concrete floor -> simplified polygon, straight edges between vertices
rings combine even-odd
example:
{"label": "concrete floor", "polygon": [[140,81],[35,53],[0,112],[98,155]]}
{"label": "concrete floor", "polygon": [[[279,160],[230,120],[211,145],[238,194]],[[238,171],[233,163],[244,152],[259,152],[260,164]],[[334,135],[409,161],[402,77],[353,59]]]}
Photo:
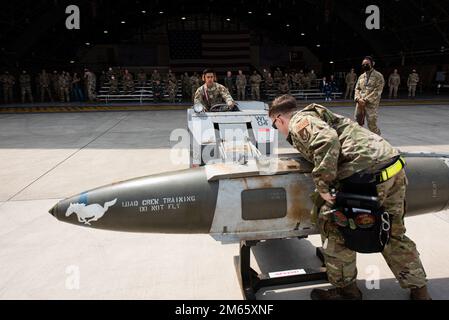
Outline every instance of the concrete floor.
{"label": "concrete floor", "polygon": [[[0,299],[242,299],[234,265],[239,248],[237,244],[222,245],[207,235],[132,234],[88,229],[58,222],[47,212],[58,200],[101,185],[145,175],[188,167],[187,162],[173,165],[169,159],[171,147],[176,143],[169,140],[170,133],[174,128],[186,128],[186,111],[151,111],[147,112],[114,112],[0,115],[0,289]],[[394,145],[405,151],[426,151],[449,152],[449,105],[384,107],[380,113],[380,125],[384,136]],[[407,218],[408,236],[416,242],[429,278],[430,291],[434,299],[449,299],[449,249],[446,236],[449,232],[449,212]],[[305,240],[284,240],[262,243],[253,249],[253,264],[263,272],[320,266],[320,262],[314,255],[314,245],[319,245],[318,235]],[[359,282],[366,299],[408,299],[407,291],[401,289],[380,254],[358,255]],[[290,287],[270,288],[259,293],[259,299],[308,299],[311,287]],[[367,279],[379,279],[380,290],[368,290],[365,285]],[[348,116],[352,114],[352,108],[338,107],[333,110]],[[282,141],[280,151],[289,151],[289,146]]]}

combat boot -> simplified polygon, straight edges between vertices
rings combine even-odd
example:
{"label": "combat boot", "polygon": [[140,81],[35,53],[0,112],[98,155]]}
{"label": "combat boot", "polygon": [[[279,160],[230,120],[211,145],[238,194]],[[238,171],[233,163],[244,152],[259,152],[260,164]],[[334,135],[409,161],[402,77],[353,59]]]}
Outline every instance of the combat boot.
{"label": "combat boot", "polygon": [[345,287],[339,288],[332,288],[327,290],[319,289],[313,289],[311,293],[311,299],[314,300],[362,300],[362,293],[357,286],[355,282]]}
{"label": "combat boot", "polygon": [[432,299],[429,293],[428,294],[427,286],[423,286],[425,287],[411,289],[410,298],[412,300],[432,300]]}

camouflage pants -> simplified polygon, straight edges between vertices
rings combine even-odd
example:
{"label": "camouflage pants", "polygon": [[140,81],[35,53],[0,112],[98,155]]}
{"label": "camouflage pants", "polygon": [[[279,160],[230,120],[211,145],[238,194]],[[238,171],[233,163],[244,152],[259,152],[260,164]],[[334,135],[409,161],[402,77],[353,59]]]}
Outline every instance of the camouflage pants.
{"label": "camouflage pants", "polygon": [[409,92],[408,96],[411,97],[415,97],[416,91],[416,87],[418,86],[414,85],[410,85],[409,88]]}
{"label": "camouflage pants", "polygon": [[390,86],[389,89],[389,98],[391,99],[392,97],[397,98],[398,92],[398,86]]}
{"label": "camouflage pants", "polygon": [[[402,288],[420,288],[426,285],[426,274],[421,262],[419,256],[415,243],[405,235],[406,229],[404,225],[404,204],[406,185],[406,177],[403,169],[399,174],[387,181],[377,186],[379,199],[388,213],[392,216],[391,234],[390,241],[385,247],[382,254],[388,265]],[[331,208],[325,205],[320,210],[318,222],[318,226],[323,244],[323,250],[329,283],[337,287],[344,287],[356,281],[357,274],[356,261],[356,252],[349,249],[344,246],[344,240],[336,225],[332,223],[327,215],[321,214]]]}
{"label": "camouflage pants", "polygon": [[258,86],[252,86],[251,89],[251,93],[253,101],[254,100],[258,100],[256,101],[260,100],[260,87]]}
{"label": "camouflage pants", "polygon": [[[376,104],[366,104],[365,109],[365,118],[368,125],[368,129],[372,132],[376,134],[381,135],[381,132],[377,125],[378,115],[378,109],[379,105],[378,103]],[[361,112],[358,107],[356,107],[355,114],[355,118],[357,118],[357,113],[358,115],[360,111]]]}
{"label": "camouflage pants", "polygon": [[348,96],[350,100],[351,99],[352,99],[354,91],[355,84],[353,83],[349,83],[348,85],[347,83],[346,90],[344,98],[345,100]]}
{"label": "camouflage pants", "polygon": [[245,87],[244,86],[242,87],[243,86],[238,86],[237,88],[237,92],[238,100],[245,100],[245,95],[246,95],[245,91]]}

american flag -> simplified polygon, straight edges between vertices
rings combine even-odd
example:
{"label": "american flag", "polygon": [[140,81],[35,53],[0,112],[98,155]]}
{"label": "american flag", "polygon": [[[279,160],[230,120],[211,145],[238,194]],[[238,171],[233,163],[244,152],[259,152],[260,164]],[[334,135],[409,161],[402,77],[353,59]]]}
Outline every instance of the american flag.
{"label": "american flag", "polygon": [[174,72],[202,71],[205,67],[210,67],[219,73],[223,73],[229,70],[234,71],[241,69],[248,72],[251,63],[250,50],[250,36],[248,32],[211,32],[203,33],[195,31],[188,31],[176,32],[174,31],[169,33],[170,65]]}

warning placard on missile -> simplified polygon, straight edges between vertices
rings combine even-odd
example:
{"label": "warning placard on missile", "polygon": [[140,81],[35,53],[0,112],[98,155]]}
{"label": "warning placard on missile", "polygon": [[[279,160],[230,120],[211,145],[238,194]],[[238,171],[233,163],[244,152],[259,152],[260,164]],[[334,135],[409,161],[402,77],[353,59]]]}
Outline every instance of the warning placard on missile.
{"label": "warning placard on missile", "polygon": [[126,208],[129,207],[138,207],[139,212],[143,213],[148,212],[156,212],[154,213],[165,211],[176,210],[180,209],[189,204],[196,202],[196,195],[183,195],[181,196],[174,196],[162,197],[158,198],[144,199],[140,201],[122,201],[122,207]]}
{"label": "warning placard on missile", "polygon": [[268,274],[270,278],[275,278],[291,276],[302,275],[306,274],[306,271],[303,269],[293,269],[295,270],[290,270],[282,271],[272,272]]}

